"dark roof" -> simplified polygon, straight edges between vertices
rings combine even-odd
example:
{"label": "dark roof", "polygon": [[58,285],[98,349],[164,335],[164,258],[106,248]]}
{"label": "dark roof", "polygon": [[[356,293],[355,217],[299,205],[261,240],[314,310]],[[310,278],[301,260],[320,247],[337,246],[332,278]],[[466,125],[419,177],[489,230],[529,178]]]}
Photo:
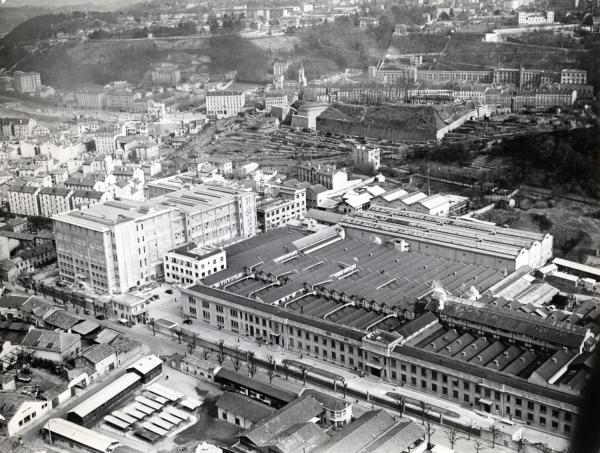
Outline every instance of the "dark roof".
{"label": "dark roof", "polygon": [[10,192],[14,192],[27,193],[32,194],[39,190],[39,188],[37,187],[22,185],[14,185],[9,187],[8,191]]}
{"label": "dark roof", "polygon": [[97,199],[101,199],[105,192],[90,190],[76,189],[73,194],[73,198],[77,197],[82,198]]}
{"label": "dark roof", "polygon": [[578,395],[570,394],[560,391],[557,386],[555,389],[549,386],[543,387],[537,384],[531,383],[524,379],[501,372],[441,355],[411,346],[403,345],[395,347],[394,352],[407,358],[413,358],[426,361],[432,366],[442,366],[479,378],[487,379],[491,381],[513,387],[522,391],[541,396],[578,407],[580,399]]}
{"label": "dark roof", "polygon": [[349,401],[332,395],[312,389],[306,389],[301,393],[301,397],[306,397],[311,396],[317,399],[323,406],[325,408],[329,410],[336,411],[342,410],[353,404]]}
{"label": "dark roof", "polygon": [[410,446],[420,441],[424,441],[425,435],[425,429],[419,424],[409,420],[403,420],[367,446],[363,451],[365,453],[387,453],[391,451],[409,451]]}
{"label": "dark roof", "polygon": [[276,438],[287,431],[295,425],[306,422],[319,415],[324,411],[321,405],[314,397],[308,397],[306,398],[296,399],[250,429],[240,435],[248,439],[259,448],[268,446],[276,443]]}
{"label": "dark roof", "polygon": [[63,196],[67,196],[72,193],[72,189],[55,187],[44,187],[40,189],[39,195],[48,195]]}
{"label": "dark roof", "polygon": [[215,403],[217,407],[228,411],[234,414],[242,417],[254,423],[259,421],[274,413],[275,409],[250,398],[237,393],[225,392]]}
{"label": "dark roof", "polygon": [[34,349],[54,351],[55,352],[62,352],[73,344],[80,341],[80,336],[76,334],[71,334],[34,328],[27,333],[20,345]]}
{"label": "dark roof", "polygon": [[395,425],[396,421],[389,413],[381,409],[367,412],[356,420],[346,425],[319,448],[315,452],[322,453],[345,453],[356,452],[365,447],[380,435],[388,430]]}
{"label": "dark roof", "polygon": [[31,296],[8,295],[10,296],[4,296],[0,297],[0,307],[4,308],[15,309],[21,309],[23,305]]}
{"label": "dark roof", "polygon": [[215,374],[215,381],[222,379],[227,381],[236,383],[242,386],[255,391],[256,392],[276,399],[288,403],[296,399],[298,394],[287,390],[285,390],[271,384],[256,380],[246,376],[224,368],[220,368]]}
{"label": "dark roof", "polygon": [[115,353],[115,349],[107,344],[95,344],[83,352],[81,356],[85,358],[95,365]]}
{"label": "dark roof", "polygon": [[475,306],[447,301],[440,313],[447,316],[482,325],[486,325],[510,331],[517,340],[521,336],[525,339],[529,337],[559,345],[578,349],[583,342],[587,329],[583,327],[567,323],[554,323],[548,320],[512,310],[499,309],[491,306]]}
{"label": "dark roof", "polygon": [[411,336],[427,326],[438,321],[438,319],[436,315],[429,311],[422,315],[412,320],[401,327],[398,332],[402,337],[407,338],[411,337]]}
{"label": "dark roof", "polygon": [[313,326],[332,333],[345,337],[351,338],[358,341],[362,339],[365,333],[357,329],[340,325],[335,323],[311,317],[307,315],[300,314],[288,309],[274,306],[262,303],[250,298],[242,296],[226,291],[201,285],[196,285],[182,290],[205,295],[225,300],[234,304],[257,310],[262,312],[291,320],[300,323]]}
{"label": "dark roof", "polygon": [[73,315],[65,310],[57,310],[49,315],[44,321],[48,325],[67,331],[84,319],[74,315]]}
{"label": "dark roof", "polygon": [[78,324],[74,325],[71,329],[73,333],[77,333],[81,335],[87,335],[93,332],[97,329],[100,328],[100,324],[90,320],[85,320]]}

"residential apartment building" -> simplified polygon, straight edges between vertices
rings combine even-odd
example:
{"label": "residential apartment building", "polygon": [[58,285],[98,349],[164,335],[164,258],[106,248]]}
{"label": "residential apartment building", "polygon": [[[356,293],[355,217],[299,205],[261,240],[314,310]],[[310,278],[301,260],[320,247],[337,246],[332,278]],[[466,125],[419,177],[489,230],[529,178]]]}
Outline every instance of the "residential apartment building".
{"label": "residential apartment building", "polygon": [[134,112],[134,102],[139,99],[141,99],[141,93],[129,93],[113,92],[111,93],[106,93],[104,99],[104,104],[107,110],[111,110],[129,112]]}
{"label": "residential apartment building", "polygon": [[262,231],[267,231],[284,226],[293,220],[302,219],[305,217],[307,211],[306,196],[306,189],[281,186],[273,186],[269,188],[273,196],[266,196],[257,203],[257,221]]}
{"label": "residential apartment building", "polygon": [[40,209],[38,199],[38,195],[41,189],[42,188],[22,185],[14,185],[8,188],[8,195],[9,205],[11,213],[24,215],[27,216],[40,216]]}
{"label": "residential apartment building", "polygon": [[85,207],[87,207],[104,202],[112,199],[112,193],[109,191],[101,191],[89,190],[75,189],[72,196],[72,205],[73,209],[79,209]]}
{"label": "residential apartment building", "polygon": [[175,86],[181,79],[181,73],[178,69],[169,67],[163,68],[155,68],[151,73],[152,84],[156,86],[160,86],[164,85],[169,86]]}
{"label": "residential apartment building", "polygon": [[305,181],[314,184],[320,184],[330,190],[335,190],[340,189],[347,185],[348,180],[348,176],[345,170],[339,170],[332,166],[319,164],[315,165],[307,165],[298,167],[298,179],[301,181]]}
{"label": "residential apartment building", "polygon": [[352,154],[353,158],[353,163],[358,167],[364,171],[366,169],[378,170],[381,164],[380,150],[381,149],[364,145],[357,145],[353,150]]}
{"label": "residential apartment building", "polygon": [[271,112],[271,107],[276,106],[283,106],[287,107],[289,104],[289,100],[287,94],[282,92],[274,91],[276,92],[270,92],[265,94],[265,112]]}
{"label": "residential apartment building", "polygon": [[178,212],[171,207],[128,200],[117,200],[94,205],[86,209],[60,214],[53,217],[55,229],[58,264],[61,279],[74,282],[85,282],[97,291],[110,294],[124,292],[162,276],[162,266],[163,256],[176,245],[184,242],[185,238],[175,239],[172,228]]}
{"label": "residential apartment building", "polygon": [[54,187],[45,187],[40,190],[38,194],[40,210],[40,215],[49,218],[54,215],[69,211],[69,210],[73,209],[72,201],[73,193],[74,193],[73,189]]}
{"label": "residential apartment building", "polygon": [[560,76],[560,84],[578,84],[583,85],[587,84],[587,71],[579,69],[562,69]]}
{"label": "residential apartment building", "polygon": [[103,92],[75,92],[75,99],[78,107],[83,109],[102,110],[104,106],[105,96]]}
{"label": "residential apartment building", "polygon": [[206,96],[206,104],[207,116],[212,117],[223,118],[235,116],[243,110],[245,102],[245,96],[243,92],[231,91],[214,91],[212,92],[208,92]]}
{"label": "residential apartment building", "polygon": [[41,77],[40,73],[36,72],[27,72],[17,71],[13,74],[14,78],[14,82],[15,90],[20,93],[35,93],[41,91]]}
{"label": "residential apartment building", "polygon": [[13,118],[2,118],[0,121],[0,138],[23,138],[31,136],[36,125],[35,119]]}
{"label": "residential apartment building", "polygon": [[164,258],[165,278],[165,282],[175,284],[175,283],[186,284],[196,283],[207,276],[211,275],[227,267],[226,258],[226,253],[221,249],[213,249],[200,247],[194,243],[189,243],[169,252]]}
{"label": "residential apartment building", "polygon": [[545,13],[531,12],[524,12],[522,11],[518,13],[518,25],[531,25],[554,24],[554,11],[546,11]]}

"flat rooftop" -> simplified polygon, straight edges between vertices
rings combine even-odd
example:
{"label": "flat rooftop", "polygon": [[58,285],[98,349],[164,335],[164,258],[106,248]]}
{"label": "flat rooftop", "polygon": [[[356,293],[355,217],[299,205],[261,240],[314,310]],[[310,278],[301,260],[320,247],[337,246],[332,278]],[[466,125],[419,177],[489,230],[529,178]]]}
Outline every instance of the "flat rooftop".
{"label": "flat rooftop", "polygon": [[185,189],[156,197],[149,200],[151,204],[173,207],[177,208],[187,213],[190,213],[221,206],[229,204],[237,195],[245,193],[249,196],[252,192],[235,189],[227,186],[203,184],[190,189]]}
{"label": "flat rooftop", "polygon": [[72,211],[54,216],[53,219],[62,222],[99,231],[106,231],[112,226],[121,223],[143,218],[155,214],[169,211],[169,208],[155,203],[141,202],[132,200],[121,199],[117,200],[112,200],[102,203],[94,205],[86,209]]}

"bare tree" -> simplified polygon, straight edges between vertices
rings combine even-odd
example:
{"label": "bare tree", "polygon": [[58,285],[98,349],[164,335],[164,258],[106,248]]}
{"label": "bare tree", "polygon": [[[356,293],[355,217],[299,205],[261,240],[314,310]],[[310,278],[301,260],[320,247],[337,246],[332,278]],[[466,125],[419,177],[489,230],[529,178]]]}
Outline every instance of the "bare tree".
{"label": "bare tree", "polygon": [[249,375],[249,376],[253,378],[257,371],[257,365],[255,360],[254,353],[251,351],[248,352],[247,367]]}
{"label": "bare tree", "polygon": [[201,356],[204,360],[208,360],[208,359],[210,356],[210,351],[207,349],[203,349],[201,355]]}
{"label": "bare tree", "polygon": [[474,422],[473,422],[470,418],[467,426],[468,436],[468,440],[472,439],[471,438],[472,432],[474,430],[475,426]]}
{"label": "bare tree", "polygon": [[233,353],[231,356],[232,363],[235,371],[236,373],[240,370],[242,363],[240,359],[240,347],[236,345],[234,349]]}
{"label": "bare tree", "polygon": [[492,448],[494,448],[497,440],[501,433],[500,429],[495,425],[491,425],[489,429],[492,440]]}
{"label": "bare tree", "polygon": [[452,449],[454,450],[455,445],[458,440],[462,438],[462,436],[460,436],[458,432],[455,428],[451,428],[450,430],[445,433],[448,440]]}
{"label": "bare tree", "polygon": [[282,365],[282,366],[285,376],[286,381],[288,380],[288,376],[289,366],[285,360]]}
{"label": "bare tree", "polygon": [[178,338],[178,343],[181,344],[181,340],[183,333],[181,328],[179,327],[177,327],[173,329],[173,331]]}
{"label": "bare tree", "polygon": [[479,439],[475,439],[477,440],[474,440],[474,445],[476,453],[480,453],[483,449],[483,445],[482,443]]}
{"label": "bare tree", "polygon": [[348,384],[348,382],[344,380],[343,383],[343,395],[344,399],[346,399]]}
{"label": "bare tree", "polygon": [[526,444],[526,440],[522,437],[520,437],[517,441],[517,452],[521,452]]}
{"label": "bare tree", "polygon": [[430,422],[425,422],[424,425],[427,438],[427,448],[429,451],[432,447],[431,440],[432,435],[436,432],[433,426]]}
{"label": "bare tree", "polygon": [[396,404],[397,409],[400,415],[400,418],[404,416],[406,401],[405,397],[399,394],[395,393],[394,392],[393,397],[393,398]]}
{"label": "bare tree", "polygon": [[430,411],[431,410],[431,406],[423,401],[420,401],[419,407],[421,414],[422,420],[422,424],[425,425],[425,419],[427,415]]}

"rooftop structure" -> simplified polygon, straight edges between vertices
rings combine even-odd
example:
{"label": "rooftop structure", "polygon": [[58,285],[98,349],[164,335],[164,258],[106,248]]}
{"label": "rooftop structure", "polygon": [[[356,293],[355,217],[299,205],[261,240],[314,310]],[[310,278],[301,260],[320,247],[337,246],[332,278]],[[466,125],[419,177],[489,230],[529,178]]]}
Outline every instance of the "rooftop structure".
{"label": "rooftop structure", "polygon": [[71,446],[76,445],[80,448],[87,450],[87,451],[107,453],[114,451],[119,445],[119,441],[109,436],[102,434],[66,420],[59,418],[52,418],[44,425],[43,430],[48,437],[54,441],[63,442]]}

